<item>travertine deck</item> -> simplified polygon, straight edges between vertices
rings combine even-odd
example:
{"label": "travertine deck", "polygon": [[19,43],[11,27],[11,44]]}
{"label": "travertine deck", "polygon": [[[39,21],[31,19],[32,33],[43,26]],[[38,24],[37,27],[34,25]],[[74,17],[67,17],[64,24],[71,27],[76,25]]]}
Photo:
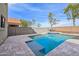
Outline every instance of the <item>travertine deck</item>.
{"label": "travertine deck", "polygon": [[4,43],[4,45],[3,43],[0,47],[0,55],[4,55],[3,56],[7,55],[11,55],[12,56],[16,55],[19,56],[17,55],[26,56],[30,56],[34,55],[31,50],[30,50],[25,42],[26,41],[31,40],[25,35],[21,35],[23,36],[13,36],[8,38]]}
{"label": "travertine deck", "polygon": [[79,56],[79,44],[77,44],[67,41],[66,41],[60,45],[56,48],[48,53],[47,55],[50,56]]}
{"label": "travertine deck", "polygon": [[[0,55],[5,56],[5,55],[8,56],[19,56],[17,55],[26,56],[35,56],[35,55],[30,49],[25,42],[32,39],[29,38],[25,35],[21,35],[19,36],[13,36],[8,38],[4,43],[4,45],[3,43],[0,47]],[[78,43],[79,43],[78,39],[77,41],[73,40],[69,40],[67,41],[66,41],[53,50],[48,53],[47,55],[50,56],[68,56],[73,55],[76,56],[74,55],[78,56],[79,54],[79,44],[75,44]],[[75,42],[75,43],[72,42],[76,41]]]}

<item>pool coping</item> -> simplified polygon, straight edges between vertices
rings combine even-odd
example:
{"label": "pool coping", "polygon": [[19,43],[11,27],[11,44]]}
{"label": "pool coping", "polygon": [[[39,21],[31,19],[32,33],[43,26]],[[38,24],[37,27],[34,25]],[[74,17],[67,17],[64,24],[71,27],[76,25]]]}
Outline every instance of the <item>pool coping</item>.
{"label": "pool coping", "polygon": [[75,36],[79,36],[79,34],[75,34],[63,33],[60,32],[60,34],[70,35]]}

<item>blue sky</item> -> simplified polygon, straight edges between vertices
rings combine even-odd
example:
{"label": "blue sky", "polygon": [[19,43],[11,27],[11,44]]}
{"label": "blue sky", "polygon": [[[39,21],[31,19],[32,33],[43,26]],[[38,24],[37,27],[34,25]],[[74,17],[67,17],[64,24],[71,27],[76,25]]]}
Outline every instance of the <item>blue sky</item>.
{"label": "blue sky", "polygon": [[[69,4],[65,3],[18,3],[16,4],[8,4],[8,17],[12,18],[21,19],[29,20],[32,21],[30,20],[35,19],[37,23],[43,24],[42,25],[42,27],[46,27],[50,26],[48,22],[48,13],[51,12],[54,14],[55,14],[57,20],[61,20],[58,22],[59,23],[54,26],[71,26],[72,24],[72,22],[67,20],[67,18],[63,11],[63,9]],[[77,22],[77,26],[78,24],[79,22]]]}

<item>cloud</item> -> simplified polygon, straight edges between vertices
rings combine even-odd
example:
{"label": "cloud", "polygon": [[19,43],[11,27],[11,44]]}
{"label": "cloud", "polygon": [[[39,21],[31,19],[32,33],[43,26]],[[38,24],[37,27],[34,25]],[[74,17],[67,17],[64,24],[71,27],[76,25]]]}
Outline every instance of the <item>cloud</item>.
{"label": "cloud", "polygon": [[52,11],[55,12],[61,9],[62,8],[57,8],[51,4],[52,5],[48,4],[43,4],[42,6],[46,8],[36,7],[32,6],[31,4],[25,3],[16,3],[18,4],[14,3],[16,4],[8,4],[9,9],[11,10],[22,11],[26,10],[38,12],[48,12]]}
{"label": "cloud", "polygon": [[43,11],[39,8],[37,8],[30,6],[32,5],[26,4],[22,3],[24,4],[17,3],[19,4],[10,4],[8,5],[10,9],[20,11],[18,10],[23,11],[23,10],[36,11],[40,11],[38,12]]}
{"label": "cloud", "polygon": [[22,7],[18,7],[17,4],[8,4],[8,11],[15,11],[20,12],[24,10]]}
{"label": "cloud", "polygon": [[31,11],[37,11],[41,12],[42,10],[39,8],[32,7],[32,6],[28,4],[24,4],[23,6],[25,7],[23,8]]}

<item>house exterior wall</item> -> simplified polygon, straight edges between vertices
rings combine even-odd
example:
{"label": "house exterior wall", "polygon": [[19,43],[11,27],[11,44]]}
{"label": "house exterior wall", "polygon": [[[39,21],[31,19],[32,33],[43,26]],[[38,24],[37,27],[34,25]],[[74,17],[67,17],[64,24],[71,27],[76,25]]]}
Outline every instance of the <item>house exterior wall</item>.
{"label": "house exterior wall", "polygon": [[7,10],[8,6],[6,3],[0,3],[0,14],[2,14],[5,18],[6,19],[5,22],[5,27],[3,28],[0,27],[0,45],[7,37],[7,17],[8,13],[7,15],[8,9]]}

